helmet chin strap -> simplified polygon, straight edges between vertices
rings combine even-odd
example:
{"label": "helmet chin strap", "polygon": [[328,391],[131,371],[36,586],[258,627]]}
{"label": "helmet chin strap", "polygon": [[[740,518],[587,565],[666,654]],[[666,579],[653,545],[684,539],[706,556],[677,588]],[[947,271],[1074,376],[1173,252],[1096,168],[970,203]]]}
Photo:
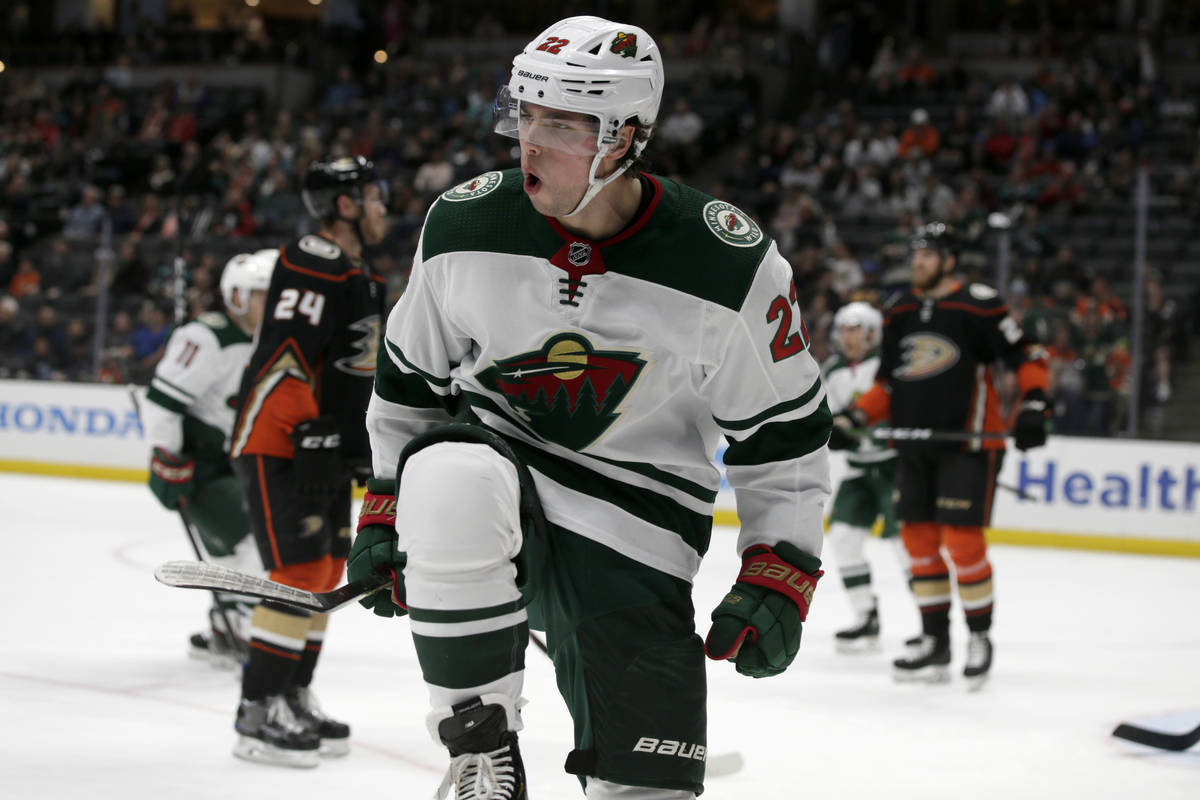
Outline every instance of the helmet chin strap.
{"label": "helmet chin strap", "polygon": [[598,194],[602,189],[625,172],[628,168],[629,161],[620,166],[610,175],[601,179],[596,179],[596,172],[603,159],[607,155],[608,150],[598,152],[594,157],[589,172],[589,186],[575,208],[565,216],[569,217],[580,213]]}

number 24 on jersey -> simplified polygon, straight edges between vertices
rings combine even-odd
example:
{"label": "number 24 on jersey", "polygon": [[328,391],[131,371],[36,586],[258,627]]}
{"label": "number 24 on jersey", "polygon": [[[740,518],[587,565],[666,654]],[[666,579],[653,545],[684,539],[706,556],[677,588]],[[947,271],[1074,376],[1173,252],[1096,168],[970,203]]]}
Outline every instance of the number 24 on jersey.
{"label": "number 24 on jersey", "polygon": [[301,291],[294,288],[289,288],[282,291],[274,312],[274,318],[280,320],[289,320],[294,319],[297,313],[308,319],[309,323],[314,326],[318,326],[325,306],[325,296],[321,293],[310,290]]}

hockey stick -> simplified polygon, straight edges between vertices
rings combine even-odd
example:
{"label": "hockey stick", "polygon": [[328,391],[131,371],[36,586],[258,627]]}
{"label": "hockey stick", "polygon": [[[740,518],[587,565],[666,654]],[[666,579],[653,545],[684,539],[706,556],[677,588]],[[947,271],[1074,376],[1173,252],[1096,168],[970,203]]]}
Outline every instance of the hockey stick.
{"label": "hockey stick", "polygon": [[346,584],[329,592],[314,593],[210,563],[187,561],[168,561],[155,568],[155,578],[167,586],[229,592],[278,602],[313,612],[332,612],[352,602],[361,596],[380,590],[392,582],[391,576],[379,573]]}
{"label": "hockey stick", "polygon": [[1112,736],[1147,746],[1170,751],[1181,751],[1186,750],[1200,741],[1200,725],[1189,732],[1175,734],[1157,731],[1127,723],[1121,723],[1112,731]]}
{"label": "hockey stick", "polygon": [[[215,589],[212,593],[215,610],[225,628],[228,638],[232,643],[240,662],[244,664],[249,660],[249,651],[247,643],[239,637],[232,626],[226,609],[222,603],[219,593]],[[185,500],[181,498],[177,507],[178,513],[186,534],[198,561],[205,561],[199,546],[199,535],[193,523]]]}
{"label": "hockey stick", "polygon": [[1000,432],[977,432],[938,430],[927,428],[914,428],[880,427],[870,432],[873,439],[893,439],[901,441],[954,442],[968,441],[976,439],[987,440],[994,440],[1007,438],[1007,434]]}
{"label": "hockey stick", "polygon": [[[225,608],[222,604],[219,594],[214,589],[212,593],[213,601],[213,607],[224,626],[229,639],[232,643],[239,661],[244,664],[248,661],[249,655],[247,643],[237,636],[231,624]],[[182,497],[176,507],[187,538],[198,561],[205,561],[200,545],[198,532],[193,523],[185,501]],[[137,393],[137,387],[133,385],[127,385],[127,391],[140,425],[142,424],[141,406]]]}

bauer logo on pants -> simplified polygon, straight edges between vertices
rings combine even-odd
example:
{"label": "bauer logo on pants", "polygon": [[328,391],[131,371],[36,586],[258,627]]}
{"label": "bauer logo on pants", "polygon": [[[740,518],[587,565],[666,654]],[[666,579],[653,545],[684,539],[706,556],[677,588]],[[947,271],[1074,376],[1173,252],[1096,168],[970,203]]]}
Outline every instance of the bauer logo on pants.
{"label": "bauer logo on pants", "polygon": [[737,247],[751,247],[760,243],[764,237],[762,230],[748,215],[726,202],[714,200],[705,205],[702,213],[706,225],[715,236],[727,244]]}
{"label": "bauer logo on pants", "polygon": [[490,193],[502,183],[502,173],[498,171],[490,171],[458,185],[443,193],[442,198],[448,201],[457,202],[476,199]]}

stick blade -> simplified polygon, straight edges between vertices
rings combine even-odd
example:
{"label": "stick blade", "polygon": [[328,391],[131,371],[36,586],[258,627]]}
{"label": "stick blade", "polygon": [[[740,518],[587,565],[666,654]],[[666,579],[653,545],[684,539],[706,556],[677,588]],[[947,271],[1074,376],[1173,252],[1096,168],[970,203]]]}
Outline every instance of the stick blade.
{"label": "stick blade", "polygon": [[363,594],[378,590],[391,583],[390,575],[376,573],[361,580],[346,584],[330,592],[314,593],[210,563],[180,560],[165,562],[155,569],[155,577],[161,583],[174,587],[221,591],[275,601],[314,612],[330,612],[348,604]]}
{"label": "stick blade", "polygon": [[155,570],[155,578],[163,584],[174,587],[223,591],[282,602],[312,611],[327,611],[326,605],[313,593],[255,576],[249,575],[218,565],[194,561],[169,561],[158,566]]}
{"label": "stick blade", "polygon": [[1178,733],[1168,733],[1149,729],[1127,723],[1121,723],[1112,731],[1112,736],[1139,744],[1159,749],[1178,752],[1188,749],[1200,741],[1200,725],[1190,732]]}

